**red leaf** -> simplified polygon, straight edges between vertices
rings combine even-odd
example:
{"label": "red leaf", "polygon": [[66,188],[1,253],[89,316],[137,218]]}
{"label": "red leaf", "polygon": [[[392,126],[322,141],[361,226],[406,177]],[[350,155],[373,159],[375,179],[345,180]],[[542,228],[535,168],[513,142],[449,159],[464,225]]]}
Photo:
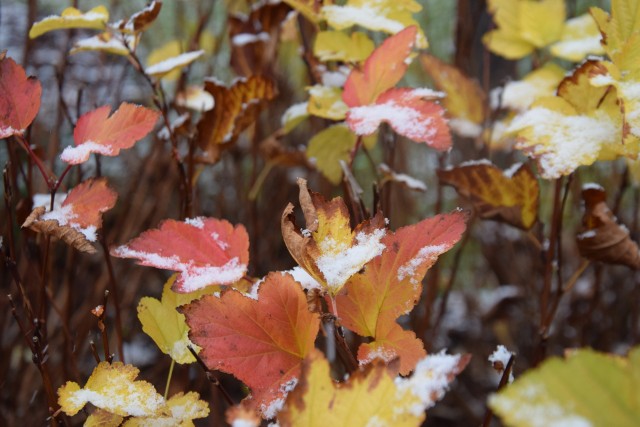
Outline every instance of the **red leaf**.
{"label": "red leaf", "polygon": [[117,156],[121,150],[130,148],[152,130],[160,114],[156,111],[130,103],[124,103],[109,117],[111,106],[103,106],[81,116],[78,121],[74,133],[74,139],[75,147],[66,147],[61,156],[62,161],[72,164],[79,164],[87,161],[91,152],[109,156]]}
{"label": "red leaf", "polygon": [[378,96],[398,83],[404,75],[408,66],[406,61],[415,42],[417,31],[416,26],[410,26],[385,40],[370,56],[365,62],[363,70],[354,69],[350,74],[345,83],[343,94],[343,100],[350,108],[370,104],[377,100]]}
{"label": "red leaf", "polygon": [[139,264],[179,272],[180,274],[173,287],[174,291],[180,293],[192,292],[210,285],[224,285],[231,284],[242,278],[246,273],[249,255],[248,250],[249,244],[248,235],[243,225],[234,226],[227,221],[213,218],[198,217],[184,221],[168,220],[162,222],[159,229],[148,230],[126,244],[111,250],[111,254],[116,257],[137,259]]}
{"label": "red leaf", "polygon": [[425,354],[422,345],[413,332],[401,330],[395,321],[398,317],[411,311],[421,295],[421,281],[427,271],[436,261],[439,255],[449,250],[460,238],[465,229],[466,214],[460,210],[426,219],[416,224],[398,229],[395,233],[388,234],[382,239],[387,249],[381,255],[368,263],[364,272],[352,277],[336,298],[337,311],[343,325],[360,335],[374,337],[374,343],[361,346],[358,355],[361,362],[368,362],[374,356],[380,356],[388,361],[398,355],[401,360],[400,373],[406,374],[413,369],[415,362]]}
{"label": "red leaf", "polygon": [[40,107],[41,89],[40,82],[34,77],[27,77],[24,69],[10,58],[5,58],[4,54],[0,54],[0,138],[6,138],[15,134],[22,133],[33,121]]}
{"label": "red leaf", "polygon": [[308,310],[305,295],[300,286],[289,274],[271,273],[260,286],[257,300],[250,299],[236,290],[229,290],[220,297],[206,296],[186,306],[181,309],[190,328],[189,338],[202,349],[200,355],[208,367],[232,374],[252,389],[251,404],[258,408],[265,418],[273,417],[276,408],[300,377],[301,361],[312,351],[319,326],[319,317]]}
{"label": "red leaf", "polygon": [[451,145],[451,138],[449,130],[444,114],[444,109],[439,105],[428,100],[440,97],[439,93],[426,89],[393,88],[387,91],[378,97],[374,104],[354,107],[347,112],[347,123],[352,131],[359,135],[369,135],[374,133],[382,121],[387,122],[399,134],[417,142],[424,142],[437,150],[448,150]]}

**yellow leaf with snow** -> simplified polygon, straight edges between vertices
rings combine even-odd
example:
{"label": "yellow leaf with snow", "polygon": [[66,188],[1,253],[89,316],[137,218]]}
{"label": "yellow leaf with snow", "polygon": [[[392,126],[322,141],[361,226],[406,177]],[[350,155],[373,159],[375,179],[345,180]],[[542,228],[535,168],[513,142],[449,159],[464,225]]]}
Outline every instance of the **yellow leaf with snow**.
{"label": "yellow leaf with snow", "polygon": [[554,56],[574,62],[580,62],[588,55],[592,54],[597,55],[601,55],[605,53],[604,49],[601,44],[601,35],[594,19],[590,14],[584,14],[583,15],[570,19],[565,22],[560,40],[551,46],[551,52]]}
{"label": "yellow leaf with snow", "polygon": [[189,65],[204,54],[204,50],[193,51],[184,53],[164,59],[147,66],[145,70],[147,74],[157,78],[173,78],[176,72],[179,77],[179,70]]}
{"label": "yellow leaf with snow", "polygon": [[62,12],[60,16],[52,15],[45,18],[33,24],[29,32],[29,37],[33,39],[47,32],[60,29],[82,28],[104,30],[109,19],[109,13],[105,6],[98,6],[83,14],[79,9],[71,7],[67,8]]}
{"label": "yellow leaf with snow", "polygon": [[489,50],[508,59],[519,59],[531,53],[536,49],[542,48],[558,40],[561,35],[565,19],[566,13],[564,0],[488,0],[488,10],[492,15],[497,28],[484,35],[483,41]]}
{"label": "yellow leaf with snow", "polygon": [[308,89],[310,96],[308,103],[308,113],[316,116],[333,120],[344,120],[348,109],[342,98],[342,89],[338,87],[333,87],[318,85],[314,85]]}
{"label": "yellow leaf with snow", "polygon": [[137,37],[130,35],[120,35],[116,36],[109,32],[105,32],[89,38],[79,40],[75,42],[69,54],[74,54],[83,51],[99,51],[124,56],[129,56],[129,50],[123,41],[122,37],[124,37],[130,50],[135,50],[137,42]]}
{"label": "yellow leaf with snow", "polygon": [[128,420],[124,423],[123,427],[132,427],[155,426],[160,425],[189,427],[194,425],[192,420],[197,419],[204,418],[209,415],[209,407],[206,401],[199,400],[199,394],[195,392],[189,392],[185,394],[181,392],[168,399],[161,411],[161,415],[150,417],[135,417]]}
{"label": "yellow leaf with snow", "polygon": [[492,108],[505,108],[517,111],[523,111],[528,108],[538,99],[549,96],[554,96],[558,86],[565,76],[565,70],[559,66],[551,62],[547,62],[545,65],[529,73],[522,80],[509,82],[501,89],[494,89],[491,94],[491,104]]}
{"label": "yellow leaf with snow", "polygon": [[70,416],[75,415],[89,402],[96,407],[121,416],[146,416],[155,415],[164,403],[164,399],[159,395],[151,384],[145,381],[135,380],[139,373],[138,369],[131,365],[126,365],[121,362],[115,362],[111,364],[102,361],[95,369],[83,388],[76,383],[70,381],[58,389],[58,402],[64,412]]}
{"label": "yellow leaf with snow", "polygon": [[338,30],[350,28],[356,25],[374,31],[380,31],[390,34],[395,34],[408,27],[414,25],[419,29],[416,38],[416,46],[421,49],[428,48],[427,38],[412,14],[420,11],[422,7],[416,0],[348,0],[344,6],[332,5],[326,5],[322,7],[322,15],[329,25]]}
{"label": "yellow leaf with snow", "polygon": [[322,31],[317,34],[313,49],[316,57],[323,61],[362,62],[374,51],[374,43],[364,32],[354,32],[349,35],[341,31]]}

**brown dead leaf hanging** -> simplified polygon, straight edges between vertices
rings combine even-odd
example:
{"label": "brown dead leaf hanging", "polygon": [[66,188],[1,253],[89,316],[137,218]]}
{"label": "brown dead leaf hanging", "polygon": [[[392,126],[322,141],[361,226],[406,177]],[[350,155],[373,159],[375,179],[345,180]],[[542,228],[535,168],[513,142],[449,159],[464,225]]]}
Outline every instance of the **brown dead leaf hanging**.
{"label": "brown dead leaf hanging", "polygon": [[37,232],[47,234],[65,242],[69,245],[82,252],[93,253],[97,252],[94,246],[86,238],[81,232],[67,225],[61,227],[56,220],[40,220],[40,217],[45,214],[46,209],[43,205],[35,208],[22,225],[23,228],[27,227]]}
{"label": "brown dead leaf hanging", "polygon": [[585,206],[585,210],[582,221],[582,228],[576,236],[577,245],[580,253],[585,258],[610,264],[621,264],[634,269],[640,269],[640,253],[637,243],[631,240],[628,229],[624,225],[618,224],[617,219],[606,204],[606,191],[598,185],[588,184],[583,187],[582,194]]}

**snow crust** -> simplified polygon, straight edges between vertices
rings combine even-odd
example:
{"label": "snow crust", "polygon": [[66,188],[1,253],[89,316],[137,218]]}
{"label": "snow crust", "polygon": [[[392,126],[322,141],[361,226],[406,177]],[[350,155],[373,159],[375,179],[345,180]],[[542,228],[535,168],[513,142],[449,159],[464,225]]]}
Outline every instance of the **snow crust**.
{"label": "snow crust", "polygon": [[420,141],[429,140],[435,137],[437,131],[432,125],[433,119],[430,117],[425,119],[416,109],[409,107],[400,105],[393,101],[389,101],[385,103],[354,107],[349,110],[349,124],[352,131],[359,135],[369,135],[374,133],[377,129],[382,121],[388,122],[398,133],[411,139]]}
{"label": "snow crust", "polygon": [[114,155],[114,153],[111,147],[92,141],[87,141],[75,146],[69,146],[64,149],[60,156],[60,159],[70,164],[79,164],[85,162],[89,157],[91,153],[95,153],[109,156]]}
{"label": "snow crust", "polygon": [[181,54],[177,56],[167,59],[156,64],[150,66],[146,68],[145,73],[152,75],[160,75],[165,74],[171,71],[176,68],[184,66],[194,61],[204,54],[204,50],[199,50]]}

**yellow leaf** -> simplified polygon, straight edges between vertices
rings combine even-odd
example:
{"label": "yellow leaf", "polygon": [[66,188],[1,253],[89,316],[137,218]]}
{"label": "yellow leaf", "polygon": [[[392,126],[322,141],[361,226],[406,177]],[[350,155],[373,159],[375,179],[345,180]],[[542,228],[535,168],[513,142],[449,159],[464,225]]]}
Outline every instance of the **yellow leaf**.
{"label": "yellow leaf", "polygon": [[[74,54],[83,51],[102,51],[108,53],[125,56],[129,56],[129,51],[119,36],[115,36],[111,33],[105,32],[95,36],[77,41],[74,45],[69,54]],[[135,49],[137,42],[137,37],[130,35],[121,35],[125,38],[130,49]]]}
{"label": "yellow leaf", "polygon": [[181,426],[185,427],[194,425],[192,420],[207,417],[210,411],[207,402],[199,399],[199,394],[195,392],[189,392],[185,394],[181,392],[174,395],[169,399],[161,410],[161,415],[150,417],[137,417],[129,419],[124,423],[123,427],[135,427],[165,425],[168,426]]}
{"label": "yellow leaf", "polygon": [[80,388],[78,384],[70,381],[58,389],[58,402],[64,412],[71,416],[77,414],[89,401],[96,407],[121,416],[146,416],[155,415],[164,403],[164,399],[156,392],[154,387],[148,382],[135,379],[140,371],[136,367],[118,362],[111,363],[101,362],[93,371],[84,388]]}
{"label": "yellow leaf", "polygon": [[335,120],[344,120],[345,117],[348,110],[347,106],[342,99],[342,89],[338,87],[333,87],[318,85],[314,85],[308,89],[310,96],[308,107],[309,114],[324,118]]}
{"label": "yellow leaf", "polygon": [[[308,20],[313,23],[317,24],[320,19],[320,14],[316,6],[317,0],[283,0],[283,2],[287,4],[291,7],[299,12]],[[328,4],[334,3],[330,0],[326,0],[321,3]]]}
{"label": "yellow leaf", "polygon": [[[147,66],[151,66],[173,57],[180,55],[184,50],[183,43],[177,40],[173,40],[166,43],[160,47],[155,49],[150,52],[147,58]],[[180,75],[180,70],[175,70],[164,76],[164,80],[170,81],[177,80]]]}
{"label": "yellow leaf", "polygon": [[497,29],[490,31],[483,37],[483,41],[489,50],[508,59],[519,59],[531,53],[537,48],[542,48],[556,41],[560,38],[566,14],[564,0],[488,0],[488,7],[493,16]]}
{"label": "yellow leaf", "polygon": [[407,378],[396,377],[394,368],[383,364],[375,364],[370,368],[354,373],[346,382],[336,384],[331,378],[329,364],[319,350],[314,350],[303,363],[301,379],[297,387],[288,395],[284,408],[278,415],[278,420],[281,426],[380,426],[385,425],[397,427],[420,426],[426,417],[425,410],[433,406],[437,400],[442,398],[452,380],[466,365],[469,358],[464,356],[440,354],[428,356],[419,361],[412,376]]}
{"label": "yellow leaf", "polygon": [[186,323],[184,315],[176,311],[177,307],[186,304],[203,295],[211,293],[212,288],[208,287],[196,292],[181,294],[173,292],[171,288],[177,276],[173,275],[164,285],[161,301],[150,297],[142,297],[138,305],[138,317],[145,333],[151,337],[161,351],[168,355],[178,363],[183,364],[194,363],[195,359],[187,347],[191,346],[198,351],[198,347],[189,340],[188,336],[189,328]]}
{"label": "yellow leaf", "polygon": [[282,127],[285,134],[289,133],[299,124],[303,122],[309,116],[308,109],[308,102],[301,102],[303,103],[298,103],[291,106],[286,110],[282,117]]}
{"label": "yellow leaf", "polygon": [[604,49],[601,44],[601,36],[595,21],[591,15],[587,14],[570,19],[565,22],[560,40],[551,46],[551,52],[554,56],[574,62],[580,62],[589,54],[601,55],[605,53]]}
{"label": "yellow leaf", "polygon": [[492,92],[492,108],[506,108],[518,111],[523,111],[530,107],[536,100],[541,98],[555,95],[558,86],[565,76],[565,70],[559,66],[551,62],[547,62],[545,65],[529,73],[521,80],[508,82],[504,87],[502,91]]}
{"label": "yellow leaf", "polygon": [[309,141],[309,145],[307,151],[307,157],[314,163],[317,168],[329,181],[335,185],[339,184],[342,178],[343,172],[340,164],[340,160],[349,161],[349,154],[355,145],[356,141],[356,135],[352,132],[343,124],[338,124],[327,128],[318,133]]}
{"label": "yellow leaf", "polygon": [[204,90],[203,86],[190,85],[185,88],[185,90],[178,93],[175,100],[176,105],[201,112],[212,110],[215,105],[215,101],[212,95],[208,92]]}
{"label": "yellow leaf", "polygon": [[165,59],[148,66],[145,70],[146,73],[157,78],[164,78],[171,77],[176,74],[170,74],[173,72],[179,72],[180,69],[190,64],[205,54],[203,50],[198,50],[184,53]]}
{"label": "yellow leaf", "polygon": [[350,36],[341,31],[323,31],[318,33],[314,45],[314,54],[322,61],[362,62],[374,51],[374,43],[364,32],[353,32]]}
{"label": "yellow leaf", "polygon": [[59,17],[54,15],[46,17],[40,21],[36,22],[30,29],[29,36],[32,39],[38,37],[47,32],[59,29],[80,28],[87,28],[91,29],[104,30],[109,19],[109,13],[105,6],[97,6],[84,14],[76,8],[70,7],[65,9]]}
{"label": "yellow leaf", "polygon": [[344,6],[326,5],[322,7],[322,13],[324,18],[330,26],[338,30],[346,29],[357,25],[370,30],[384,32],[390,34],[395,34],[407,27],[415,25],[418,29],[416,40],[416,46],[421,49],[428,48],[427,39],[418,22],[413,18],[412,14],[420,11],[422,7],[416,0],[348,0]]}
{"label": "yellow leaf", "polygon": [[120,426],[123,420],[122,416],[100,409],[97,409],[88,416],[84,424],[84,427],[116,427]]}

